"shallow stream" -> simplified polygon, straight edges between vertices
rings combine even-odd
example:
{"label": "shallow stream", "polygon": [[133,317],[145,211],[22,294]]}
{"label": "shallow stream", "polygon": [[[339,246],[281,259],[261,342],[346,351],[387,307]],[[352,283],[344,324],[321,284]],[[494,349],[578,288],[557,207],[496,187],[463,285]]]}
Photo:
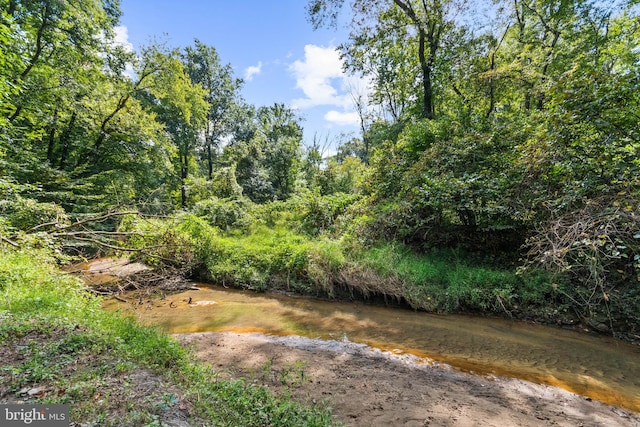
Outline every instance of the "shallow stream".
{"label": "shallow stream", "polygon": [[356,303],[328,301],[271,294],[261,294],[200,284],[201,289],[174,294],[163,299],[141,301],[131,296],[124,296],[131,304],[113,299],[105,301],[105,308],[132,313],[146,324],[157,325],[172,333],[209,332],[259,332],[276,335],[300,335],[313,338],[364,343],[387,351],[407,353],[448,364],[464,371],[491,376],[507,376],[555,386],[640,413],[640,348],[608,337],[509,320],[457,315],[435,315],[403,309]]}

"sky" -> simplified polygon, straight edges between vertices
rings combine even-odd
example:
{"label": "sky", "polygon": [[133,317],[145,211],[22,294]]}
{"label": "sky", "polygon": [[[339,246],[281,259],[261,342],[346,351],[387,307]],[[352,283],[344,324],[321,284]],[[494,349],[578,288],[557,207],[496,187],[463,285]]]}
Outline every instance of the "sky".
{"label": "sky", "polygon": [[306,18],[306,0],[121,0],[122,17],[117,31],[119,42],[131,44],[135,51],[156,39],[164,41],[171,47],[185,47],[193,44],[195,38],[217,49],[223,64],[231,64],[236,76],[244,79],[242,94],[246,101],[258,107],[275,103],[283,103],[294,109],[303,120],[304,144],[310,145],[315,135],[322,141],[333,141],[331,151],[342,133],[356,135],[359,128],[358,116],[353,107],[352,94],[366,94],[366,83],[362,79],[344,74],[336,47],[347,40],[348,28],[314,30]]}

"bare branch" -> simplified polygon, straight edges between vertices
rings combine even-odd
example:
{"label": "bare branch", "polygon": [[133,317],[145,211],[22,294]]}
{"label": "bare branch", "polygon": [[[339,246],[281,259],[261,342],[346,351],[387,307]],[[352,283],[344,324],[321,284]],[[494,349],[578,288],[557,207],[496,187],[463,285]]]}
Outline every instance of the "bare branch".
{"label": "bare branch", "polygon": [[0,236],[0,241],[1,241],[5,242],[14,247],[19,248],[20,246],[20,245],[5,237],[1,235]]}
{"label": "bare branch", "polygon": [[144,236],[144,233],[134,232],[119,232],[99,231],[86,230],[82,231],[72,231],[68,232],[50,233],[54,237],[69,237],[89,235],[90,236],[95,235],[118,236],[128,236],[133,235],[140,236]]}

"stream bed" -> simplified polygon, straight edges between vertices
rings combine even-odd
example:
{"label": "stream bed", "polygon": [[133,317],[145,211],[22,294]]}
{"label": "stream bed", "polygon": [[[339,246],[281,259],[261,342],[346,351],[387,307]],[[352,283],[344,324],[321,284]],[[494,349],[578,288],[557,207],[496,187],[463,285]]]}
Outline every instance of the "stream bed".
{"label": "stream bed", "polygon": [[200,290],[191,290],[156,299],[141,299],[133,295],[122,295],[127,302],[115,299],[104,300],[105,309],[132,314],[145,324],[158,326],[170,333],[225,332],[247,333],[254,332],[280,336],[297,335],[325,340],[360,343],[386,351],[416,355],[427,363],[434,361],[444,363],[466,372],[489,376],[507,376],[553,386],[640,413],[640,347],[622,342],[611,337],[503,319],[456,315],[436,315],[404,309],[350,302],[329,301],[272,294],[264,294],[199,284]]}

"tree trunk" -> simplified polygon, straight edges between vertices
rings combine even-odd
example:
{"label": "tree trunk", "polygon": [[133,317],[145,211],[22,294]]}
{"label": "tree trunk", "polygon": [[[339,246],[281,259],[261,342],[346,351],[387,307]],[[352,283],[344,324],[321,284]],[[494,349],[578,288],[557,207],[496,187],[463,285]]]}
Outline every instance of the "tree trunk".
{"label": "tree trunk", "polygon": [[[422,73],[423,97],[423,117],[427,119],[434,119],[435,117],[433,101],[433,92],[431,74],[431,66],[426,57],[425,49],[426,41],[426,35],[423,29],[419,28],[419,57]],[[432,56],[433,52],[431,52],[430,57]]]}
{"label": "tree trunk", "polygon": [[188,156],[185,152],[184,155],[181,155],[181,205],[182,209],[187,209],[187,195],[186,180],[188,176]]}
{"label": "tree trunk", "polygon": [[60,137],[61,149],[61,153],[60,160],[59,169],[64,169],[68,154],[70,145],[71,134],[74,127],[78,112],[74,111],[70,119],[68,126]]}
{"label": "tree trunk", "polygon": [[490,56],[490,65],[489,72],[490,70],[489,85],[489,106],[485,115],[486,120],[487,118],[488,120],[495,109],[495,84],[494,80],[495,62],[495,51],[493,51]]}
{"label": "tree trunk", "polygon": [[[419,35],[419,47],[418,52],[422,75],[423,97],[423,117],[427,119],[435,119],[435,113],[431,73],[435,64],[436,52],[439,46],[442,22],[430,22],[424,23],[418,16],[412,7],[411,2],[402,0],[394,0],[394,3],[404,11],[411,20]],[[422,2],[426,16],[430,15],[429,8],[425,2]],[[426,45],[428,41],[429,48],[428,59],[426,52]],[[426,29],[430,32],[427,34]]]}
{"label": "tree trunk", "polygon": [[207,142],[207,151],[208,171],[208,180],[210,181],[212,180],[213,172],[213,160],[212,145],[210,141],[208,144]]}
{"label": "tree trunk", "polygon": [[54,162],[53,153],[55,145],[55,139],[57,123],[59,111],[57,103],[56,106],[53,117],[53,122],[50,128],[48,138],[47,156],[47,160],[51,166]]}

